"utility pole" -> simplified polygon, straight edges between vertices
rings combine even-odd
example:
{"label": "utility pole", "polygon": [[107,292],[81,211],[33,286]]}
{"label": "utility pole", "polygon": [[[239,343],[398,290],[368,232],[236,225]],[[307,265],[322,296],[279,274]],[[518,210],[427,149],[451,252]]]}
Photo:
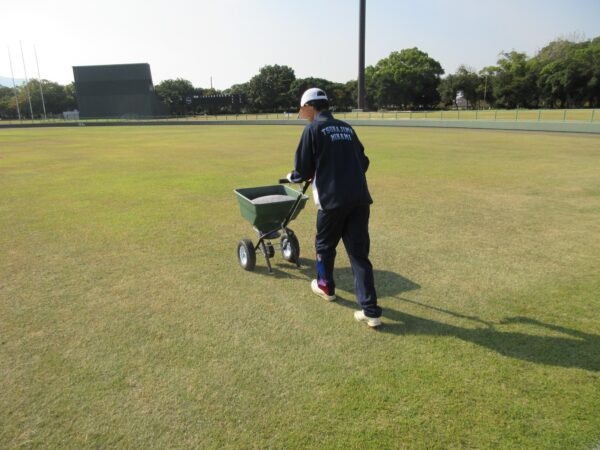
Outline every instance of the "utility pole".
{"label": "utility pole", "polygon": [[487,93],[487,87],[488,77],[487,73],[485,78],[484,95],[484,103],[486,103]]}
{"label": "utility pole", "polygon": [[16,103],[16,107],[18,115],[19,121],[21,121],[21,117],[19,103],[17,90],[15,81],[14,77],[14,73],[12,64],[12,60],[10,52],[10,48],[8,48],[8,53],[12,79],[14,92]]}
{"label": "utility pole", "polygon": [[364,110],[366,106],[365,103],[365,26],[366,4],[366,0],[359,0],[359,59],[358,88],[358,110]]}

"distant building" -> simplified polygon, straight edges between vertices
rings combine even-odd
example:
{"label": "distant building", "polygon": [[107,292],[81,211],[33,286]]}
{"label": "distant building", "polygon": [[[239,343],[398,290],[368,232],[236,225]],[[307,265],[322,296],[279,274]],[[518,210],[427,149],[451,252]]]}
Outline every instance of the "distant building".
{"label": "distant building", "polygon": [[65,111],[62,113],[63,115],[64,120],[79,120],[80,117],[79,112],[78,110],[74,110],[72,111]]}
{"label": "distant building", "polygon": [[80,118],[118,117],[123,118],[148,117],[164,114],[163,107],[154,90],[149,63],[137,64],[104,65],[94,66],[74,66],[73,70],[75,82],[75,86]]}

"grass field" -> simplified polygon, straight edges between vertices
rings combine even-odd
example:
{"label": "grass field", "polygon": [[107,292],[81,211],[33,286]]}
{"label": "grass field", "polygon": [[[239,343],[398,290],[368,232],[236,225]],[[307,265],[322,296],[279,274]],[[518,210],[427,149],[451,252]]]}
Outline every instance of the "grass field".
{"label": "grass field", "polygon": [[362,448],[597,449],[600,444],[600,142],[599,136],[427,129],[358,128],[371,160],[369,182],[374,201],[371,220],[372,258],[385,324],[378,332],[354,322],[353,278],[343,249],[337,263],[338,302],[326,303],[309,292],[315,209],[309,204],[293,225],[303,248],[303,267],[299,270],[277,257],[271,277],[260,259],[255,273],[240,270],[234,252],[238,240],[255,235],[239,214],[233,188],[270,184],[290,170],[300,127],[173,127],[0,130],[0,448]]}

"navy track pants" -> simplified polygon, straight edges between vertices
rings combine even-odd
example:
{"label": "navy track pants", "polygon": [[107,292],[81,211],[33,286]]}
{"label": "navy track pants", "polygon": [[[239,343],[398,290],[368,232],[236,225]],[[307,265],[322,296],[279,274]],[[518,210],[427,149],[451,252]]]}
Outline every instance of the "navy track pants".
{"label": "navy track pants", "polygon": [[329,210],[319,210],[317,216],[317,232],[315,241],[317,264],[317,277],[320,287],[331,296],[335,293],[335,285],[333,273],[336,254],[336,248],[340,239],[342,239],[350,260],[355,283],[355,291],[358,303],[368,317],[380,317],[383,311],[377,304],[377,300],[372,265],[368,258],[370,247],[370,240],[368,230],[370,207],[368,204],[347,206]]}

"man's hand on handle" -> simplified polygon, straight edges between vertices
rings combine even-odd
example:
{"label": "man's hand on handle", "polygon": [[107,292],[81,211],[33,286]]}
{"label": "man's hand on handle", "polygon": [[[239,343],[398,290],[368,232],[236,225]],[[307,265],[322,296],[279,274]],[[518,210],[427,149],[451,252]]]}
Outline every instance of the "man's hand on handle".
{"label": "man's hand on handle", "polygon": [[289,173],[288,173],[286,177],[287,180],[291,183],[300,183],[304,180],[302,178],[297,172],[293,171]]}
{"label": "man's hand on handle", "polygon": [[295,183],[299,184],[305,181],[297,172],[293,171],[286,175],[286,178],[280,179],[279,182],[280,184]]}

